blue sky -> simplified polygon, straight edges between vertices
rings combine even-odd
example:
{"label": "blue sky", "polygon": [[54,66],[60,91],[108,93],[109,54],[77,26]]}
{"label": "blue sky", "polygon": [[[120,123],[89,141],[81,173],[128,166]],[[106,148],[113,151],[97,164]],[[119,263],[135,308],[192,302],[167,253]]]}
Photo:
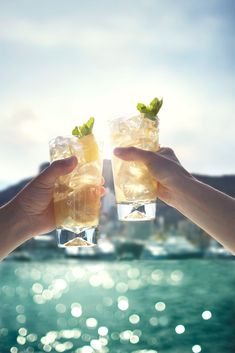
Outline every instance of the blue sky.
{"label": "blue sky", "polygon": [[[136,103],[140,101],[147,102],[156,96],[164,98],[164,105],[160,115],[160,144],[173,147],[185,167],[193,172],[212,174],[226,174],[235,173],[235,161],[234,157],[235,143],[235,104],[234,100],[235,86],[235,27],[234,23],[235,7],[233,0],[165,1],[156,0],[96,1],[46,0],[38,2],[28,0],[0,1],[0,120],[1,136],[0,147],[1,173],[0,180],[10,182],[36,173],[39,164],[48,159],[48,141],[58,135],[68,135],[73,127],[92,115],[96,117],[96,132],[101,139],[107,135],[106,121],[112,117],[135,112]],[[107,146],[104,153],[109,156]]]}

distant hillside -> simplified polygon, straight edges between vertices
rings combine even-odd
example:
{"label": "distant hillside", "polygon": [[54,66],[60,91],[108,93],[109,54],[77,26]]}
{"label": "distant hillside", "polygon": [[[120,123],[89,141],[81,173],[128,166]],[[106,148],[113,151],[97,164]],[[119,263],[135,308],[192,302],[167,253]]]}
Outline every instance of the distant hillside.
{"label": "distant hillside", "polygon": [[204,175],[194,174],[195,177],[199,180],[233,197],[235,197],[235,175],[212,176],[208,176]]}
{"label": "distant hillside", "polygon": [[[235,175],[215,176],[211,176],[201,175],[195,174],[194,176],[201,181],[208,184],[213,187],[235,198]],[[158,201],[157,216],[164,216],[166,224],[173,224],[177,223],[180,219],[184,218],[179,212],[168,206],[162,202]],[[0,192],[0,205],[2,205],[9,201],[16,193],[30,181],[30,178],[22,181],[5,189]],[[104,163],[103,173],[105,180],[105,186],[110,188],[114,193],[113,175],[111,165],[111,161],[106,159],[105,158]]]}
{"label": "distant hillside", "polygon": [[6,203],[10,200],[31,180],[31,178],[29,178],[27,179],[22,180],[17,183],[13,185],[9,186],[6,188],[0,191],[0,206],[4,205]]}
{"label": "distant hillside", "polygon": [[[197,174],[193,174],[197,179],[233,197],[235,197],[235,175],[214,176],[210,176]],[[105,184],[113,189],[113,177],[111,165],[111,161],[105,158],[104,163],[103,173],[105,180]]]}

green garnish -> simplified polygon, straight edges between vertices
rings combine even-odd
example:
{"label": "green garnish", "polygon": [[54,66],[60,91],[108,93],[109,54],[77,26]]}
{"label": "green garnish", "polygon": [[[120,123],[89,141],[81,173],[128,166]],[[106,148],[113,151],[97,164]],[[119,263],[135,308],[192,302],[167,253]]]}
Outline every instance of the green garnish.
{"label": "green garnish", "polygon": [[81,126],[76,126],[72,131],[72,135],[77,136],[75,137],[82,138],[84,136],[91,134],[92,134],[92,131],[94,123],[94,119],[92,116],[86,123]]}
{"label": "green garnish", "polygon": [[137,108],[144,116],[144,117],[154,121],[155,120],[157,119],[157,115],[163,103],[163,99],[159,100],[158,98],[154,98],[151,102],[149,106],[144,105],[143,103],[139,103],[137,104]]}

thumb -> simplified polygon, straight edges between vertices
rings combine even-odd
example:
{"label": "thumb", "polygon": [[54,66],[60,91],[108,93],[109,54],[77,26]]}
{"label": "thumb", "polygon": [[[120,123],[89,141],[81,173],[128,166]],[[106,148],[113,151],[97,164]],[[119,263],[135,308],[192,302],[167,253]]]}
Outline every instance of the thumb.
{"label": "thumb", "polygon": [[156,155],[153,152],[144,150],[134,147],[119,147],[114,149],[114,155],[119,158],[126,161],[141,161],[148,165],[152,162]]}
{"label": "thumb", "polygon": [[38,177],[38,181],[42,182],[47,185],[50,186],[54,185],[55,182],[58,177],[61,176],[65,175],[71,172],[76,166],[78,162],[77,163],[77,159],[75,156],[71,156],[71,157],[59,160],[52,162],[50,166],[43,171]]}

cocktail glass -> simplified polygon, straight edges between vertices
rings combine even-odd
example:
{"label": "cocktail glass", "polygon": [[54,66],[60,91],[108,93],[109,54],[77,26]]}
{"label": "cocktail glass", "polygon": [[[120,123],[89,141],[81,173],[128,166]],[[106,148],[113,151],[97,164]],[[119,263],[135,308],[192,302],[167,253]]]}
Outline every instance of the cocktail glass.
{"label": "cocktail glass", "polygon": [[[133,161],[124,161],[114,156],[112,156],[112,163],[116,198],[119,221],[140,221],[153,220],[156,214],[157,182],[144,163]],[[127,147],[132,146],[151,151],[156,151],[159,149],[158,136],[158,119],[153,121],[144,117],[142,113],[138,115],[128,118],[126,117],[115,119],[109,122],[111,142],[112,147]]]}
{"label": "cocktail glass", "polygon": [[50,151],[51,161],[62,159],[72,156],[76,156],[78,163],[74,170],[67,175],[59,177],[55,184],[53,199],[54,201],[54,212],[56,225],[58,236],[58,243],[59,247],[77,246],[91,246],[95,244],[96,240],[95,236],[97,227],[99,222],[100,200],[100,194],[102,171],[102,164],[101,155],[93,135],[89,135],[79,139],[76,137],[65,137],[59,136],[50,141]]}

